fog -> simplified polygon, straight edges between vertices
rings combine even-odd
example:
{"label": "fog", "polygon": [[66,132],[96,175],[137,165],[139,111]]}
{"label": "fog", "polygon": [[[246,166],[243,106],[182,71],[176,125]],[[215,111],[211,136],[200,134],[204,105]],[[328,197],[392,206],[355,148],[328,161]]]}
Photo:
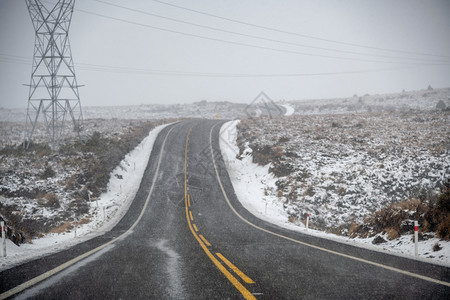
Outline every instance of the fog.
{"label": "fog", "polygon": [[[250,103],[262,90],[274,100],[293,100],[340,97],[424,89],[430,85],[434,88],[450,86],[450,1],[297,1],[235,1],[188,1],[174,0],[154,1],[80,0],[76,2],[69,35],[78,83],[85,86],[80,89],[82,106],[95,106],[145,104],[187,103],[203,100]],[[14,0],[0,0],[0,108],[27,107],[28,85],[30,79],[34,42],[34,32],[25,2]],[[54,1],[42,1],[48,8]]]}

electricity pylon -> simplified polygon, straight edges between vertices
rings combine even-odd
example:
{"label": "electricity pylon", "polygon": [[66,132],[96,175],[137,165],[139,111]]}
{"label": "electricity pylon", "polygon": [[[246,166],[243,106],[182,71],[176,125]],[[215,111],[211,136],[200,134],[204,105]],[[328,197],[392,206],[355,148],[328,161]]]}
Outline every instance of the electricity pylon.
{"label": "electricity pylon", "polygon": [[68,35],[75,0],[59,0],[50,11],[38,0],[25,0],[29,11],[35,32],[35,39],[33,60],[28,102],[24,146],[28,148],[37,124],[40,114],[42,114],[50,141],[51,148],[56,151],[59,147],[60,139],[63,131],[66,115],[69,114],[73,122],[74,130],[79,134],[81,129],[82,113],[78,88]]}

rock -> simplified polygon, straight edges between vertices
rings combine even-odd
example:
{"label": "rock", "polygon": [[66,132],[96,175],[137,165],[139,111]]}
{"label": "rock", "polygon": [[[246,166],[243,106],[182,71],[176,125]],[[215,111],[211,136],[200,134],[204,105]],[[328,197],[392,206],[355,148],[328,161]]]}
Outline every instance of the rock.
{"label": "rock", "polygon": [[439,243],[440,242],[436,242],[433,247],[434,248],[432,248],[434,252],[440,251],[442,248]]}
{"label": "rock", "polygon": [[382,237],[378,235],[379,236],[377,236],[373,239],[372,244],[380,244],[388,242]]}

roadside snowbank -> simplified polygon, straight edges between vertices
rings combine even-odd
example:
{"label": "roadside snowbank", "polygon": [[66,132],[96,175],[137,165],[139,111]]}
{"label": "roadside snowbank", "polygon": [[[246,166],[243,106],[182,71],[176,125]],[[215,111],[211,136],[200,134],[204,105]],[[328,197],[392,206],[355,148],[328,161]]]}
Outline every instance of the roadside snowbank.
{"label": "roadside snowbank", "polygon": [[42,238],[33,240],[33,244],[23,244],[19,247],[7,239],[7,257],[0,257],[0,271],[10,268],[23,262],[66,249],[74,245],[92,238],[112,229],[120,220],[126,212],[131,204],[136,194],[148,163],[153,146],[157,136],[168,124],[155,127],[149,134],[137,147],[128,154],[110,175],[110,180],[108,184],[107,192],[103,193],[98,200],[90,202],[90,206],[89,215],[91,215],[90,222],[79,226],[76,230],[76,238],[74,229],[70,233],[52,234],[48,234]]}
{"label": "roadside snowbank", "polygon": [[[222,154],[231,180],[237,196],[242,205],[254,215],[259,218],[285,228],[320,237],[377,251],[385,252],[410,258],[414,258],[414,244],[412,240],[412,235],[405,235],[397,239],[378,245],[372,245],[373,238],[362,239],[358,238],[352,239],[345,237],[310,229],[306,230],[305,225],[299,221],[295,224],[288,221],[288,215],[284,209],[282,203],[274,196],[267,196],[266,190],[276,190],[275,183],[277,179],[273,175],[268,172],[269,165],[262,167],[252,162],[251,150],[248,146],[242,157],[242,161],[235,157],[239,152],[235,137],[237,136],[236,129],[239,120],[234,120],[224,124],[221,129],[220,145]],[[436,238],[419,242],[419,260],[450,266],[450,242],[442,241]],[[437,241],[443,249],[434,253],[432,248]]]}
{"label": "roadside snowbank", "polygon": [[286,109],[286,111],[285,116],[289,116],[294,114],[295,110],[294,107],[290,106],[292,105],[286,104],[281,105]]}

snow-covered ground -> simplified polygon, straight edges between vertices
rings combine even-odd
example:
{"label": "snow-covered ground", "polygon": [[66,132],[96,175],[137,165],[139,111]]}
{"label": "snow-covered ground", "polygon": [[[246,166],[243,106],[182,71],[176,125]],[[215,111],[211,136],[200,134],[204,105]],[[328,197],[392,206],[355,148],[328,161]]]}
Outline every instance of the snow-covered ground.
{"label": "snow-covered ground", "polygon": [[294,107],[289,104],[282,104],[282,106],[286,109],[285,116],[289,116],[294,114],[295,110]]}
{"label": "snow-covered ground", "polygon": [[155,127],[144,140],[133,150],[127,155],[111,174],[108,185],[107,192],[103,193],[97,201],[90,202],[90,206],[89,213],[92,217],[89,223],[77,226],[76,231],[74,230],[58,234],[54,233],[48,234],[41,238],[33,240],[31,244],[23,244],[19,247],[7,239],[7,257],[0,256],[0,271],[7,269],[29,260],[62,250],[81,242],[102,234],[115,226],[127,211],[136,194],[140,184],[143,174],[148,163],[154,142],[158,134],[168,124]]}
{"label": "snow-covered ground", "polygon": [[413,198],[421,199],[440,192],[440,187],[450,175],[449,136],[450,113],[442,111],[414,111],[398,113],[375,113],[312,115],[295,115],[273,118],[243,119],[238,127],[237,140],[241,151],[252,151],[252,161],[262,165],[270,164],[269,171],[277,176],[276,185],[269,185],[264,193],[275,195],[282,201],[288,214],[293,218],[310,213],[313,222],[323,230],[345,230],[351,222],[361,223],[366,216],[393,202],[398,202]]}
{"label": "snow-covered ground", "polygon": [[[448,108],[450,104],[450,89],[438,89],[403,93],[399,94],[353,97],[345,99],[331,99],[281,103],[286,109],[286,117],[278,119],[282,122],[290,122],[301,114],[302,122],[294,125],[303,129],[303,137],[312,141],[309,146],[311,161],[321,163],[336,155],[332,153],[338,144],[323,135],[324,131],[342,130],[346,132],[336,136],[336,139],[351,139],[351,143],[364,145],[366,140],[370,142],[378,142],[378,138],[385,139],[386,135],[390,136],[383,147],[389,150],[390,144],[404,143],[409,147],[424,140],[433,145],[433,151],[442,151],[448,143],[448,117],[436,118],[433,114],[440,102]],[[47,234],[42,238],[34,239],[32,244],[22,244],[19,248],[8,240],[8,258],[0,257],[0,270],[6,269],[25,261],[60,250],[100,234],[113,227],[120,219],[130,204],[139,185],[146,163],[136,164],[136,172],[134,162],[148,160],[154,139],[162,126],[152,131],[148,137],[127,156],[111,175],[107,193],[103,194],[98,202],[90,202],[89,214],[91,222],[78,227],[76,239],[74,231],[57,234]],[[236,123],[226,123],[221,140],[223,154],[238,197],[249,210],[258,217],[294,230],[305,231],[303,220],[293,220],[277,195],[276,179],[269,171],[269,165],[261,166],[252,163],[251,150],[248,146],[242,160],[237,160],[236,155],[239,151],[236,145]],[[132,127],[134,120],[160,119],[166,117],[180,118],[185,117],[228,118],[245,117],[245,104],[235,104],[228,102],[210,102],[203,101],[192,104],[172,105],[151,105],[112,107],[84,107],[86,134],[90,134],[94,131],[105,132],[106,125],[110,134],[117,134]],[[26,109],[8,109],[0,108],[0,144],[5,145],[16,145],[22,141]],[[372,245],[373,238],[363,239],[351,239],[309,229],[307,233],[383,251],[387,250],[409,256],[413,254],[414,248],[409,235],[378,245]],[[402,141],[397,138],[402,136],[390,130],[380,132],[379,127],[385,121],[374,117],[368,120],[357,121],[366,116],[360,113],[369,111],[399,111],[404,112],[405,125],[412,124],[411,136]],[[441,263],[450,264],[450,244],[434,238],[419,243],[420,257],[429,258]],[[384,170],[395,169],[394,160],[389,160],[389,151],[382,158],[369,154],[359,161],[366,163],[377,159],[382,180],[386,181]],[[42,141],[47,138],[42,124],[38,124],[35,140]],[[317,126],[309,115],[321,115],[325,126]],[[376,133],[373,139],[363,135],[364,128],[369,128]],[[448,166],[449,157],[443,153],[439,165]],[[322,168],[319,175],[331,178],[335,175]],[[444,248],[437,252],[432,252],[432,247],[437,241]],[[428,162],[417,155],[417,161],[421,162],[419,172]],[[418,111],[416,116],[411,116],[410,109],[421,109],[427,116]],[[424,170],[426,176],[437,177],[431,170]],[[311,181],[317,174],[305,174],[306,179]],[[306,152],[307,148],[297,147],[294,151]],[[336,187],[330,194],[334,195],[340,190]],[[342,172],[352,173],[352,170],[341,169]],[[338,114],[347,114],[343,120]],[[354,131],[351,136],[346,134],[349,130]],[[321,169],[316,166],[309,166],[314,170]],[[305,195],[305,200],[311,200],[309,195]],[[394,128],[397,123],[393,122],[390,128]],[[350,183],[344,180],[341,185]],[[301,133],[294,132],[296,137]],[[275,134],[285,134],[279,131]],[[406,180],[404,186],[408,186]],[[433,125],[442,124],[438,127]],[[344,207],[339,210],[350,208]]]}
{"label": "snow-covered ground", "polygon": [[382,94],[371,95],[367,94],[363,95],[353,95],[353,97],[325,99],[297,100],[288,102],[295,108],[295,114],[309,115],[326,114],[338,114],[368,112],[386,112],[416,110],[430,110],[441,109],[450,107],[450,88],[436,89],[429,87],[428,89],[416,91],[404,91],[400,93]]}
{"label": "snow-covered ground", "polygon": [[[364,239],[358,238],[352,239],[345,237],[309,229],[307,231],[303,220],[294,223],[289,221],[289,217],[285,210],[281,201],[272,193],[267,193],[267,189],[275,189],[275,183],[277,180],[269,171],[269,165],[264,166],[260,166],[252,162],[251,149],[247,148],[247,152],[241,155],[242,159],[236,159],[239,149],[236,142],[236,126],[240,121],[232,121],[223,125],[221,131],[220,145],[225,162],[236,194],[244,207],[257,217],[283,227],[309,234],[378,251],[385,251],[409,257],[414,257],[414,244],[412,241],[412,235],[405,235],[399,238],[382,244],[372,245],[373,237]],[[419,259],[423,259],[429,261],[450,266],[450,242],[442,241],[436,238],[433,238],[428,240],[419,242]],[[432,247],[437,242],[441,245],[442,249],[437,252],[433,252]]]}
{"label": "snow-covered ground", "polygon": [[[138,120],[159,119],[182,118],[207,118],[214,119],[218,117],[232,119],[238,117],[245,117],[245,108],[248,104],[234,103],[226,101],[215,102],[203,101],[193,103],[177,104],[150,104],[134,105],[112,106],[83,106],[83,119],[129,119]],[[26,108],[17,108],[9,109],[0,107],[0,122],[24,122],[26,118],[27,112]]]}

